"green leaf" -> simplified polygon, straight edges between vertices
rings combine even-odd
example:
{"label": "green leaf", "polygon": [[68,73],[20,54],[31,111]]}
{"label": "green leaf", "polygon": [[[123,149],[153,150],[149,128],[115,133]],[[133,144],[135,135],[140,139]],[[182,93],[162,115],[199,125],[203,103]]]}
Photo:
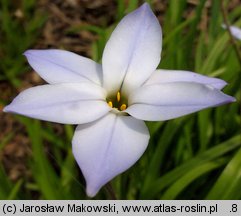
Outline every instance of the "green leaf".
{"label": "green leaf", "polygon": [[181,165],[168,172],[158,179],[152,182],[152,184],[149,184],[145,190],[143,190],[142,198],[149,198],[154,197],[161,192],[186,173],[200,165],[218,158],[231,151],[241,146],[241,145],[240,141],[241,137],[240,135],[238,135],[210,149],[209,149],[193,158]]}
{"label": "green leaf", "polygon": [[[241,148],[240,148],[233,158],[227,165],[216,182],[211,190],[207,196],[206,199],[226,199],[224,200],[231,199],[240,199],[241,197],[240,189],[241,187]],[[239,141],[236,142],[240,142],[240,139]]]}

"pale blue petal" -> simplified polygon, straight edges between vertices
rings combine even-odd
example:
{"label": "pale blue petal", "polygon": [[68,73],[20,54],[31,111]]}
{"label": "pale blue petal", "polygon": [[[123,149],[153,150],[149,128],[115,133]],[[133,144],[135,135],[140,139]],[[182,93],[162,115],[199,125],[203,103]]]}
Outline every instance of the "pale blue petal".
{"label": "pale blue petal", "polygon": [[102,69],[101,65],[89,59],[68,51],[53,49],[48,50],[29,50],[24,53],[29,63],[36,72],[47,82],[51,84],[66,83],[83,82],[92,82],[101,85],[102,81]]}
{"label": "pale blue petal", "polygon": [[37,119],[49,121],[66,124],[78,124],[90,122],[95,120],[101,117],[111,110],[105,101],[106,93],[102,88],[96,85],[88,83],[69,83],[67,84],[62,84],[46,85],[30,88],[20,93],[12,102],[12,103],[4,108],[4,112],[10,112],[23,115]]}
{"label": "pale blue petal", "polygon": [[209,85],[213,86],[214,88],[221,89],[228,84],[224,81],[224,80],[216,78],[214,78],[206,76],[196,73],[188,71],[176,70],[169,70],[159,69],[161,70],[156,70],[151,76],[145,83],[145,85],[149,85],[166,83],[179,82],[191,82]]}
{"label": "pale blue petal", "polygon": [[162,84],[142,86],[130,95],[129,100],[129,107],[125,111],[134,117],[139,119],[152,121],[156,121],[167,120],[175,118],[195,112],[209,107],[213,107],[228,103],[235,101],[233,97],[227,95],[210,85],[204,85],[199,83],[181,82],[174,82],[172,83],[164,83]]}
{"label": "pale blue petal", "polygon": [[[230,31],[233,37],[235,37],[237,39],[241,40],[241,28],[239,28],[235,26],[230,26]],[[225,29],[227,29],[227,26],[224,24],[221,26]]]}
{"label": "pale blue petal", "polygon": [[159,64],[162,44],[162,34],[160,24],[147,3],[145,3],[138,9],[124,17],[113,32],[105,47],[102,60],[103,66],[103,76],[104,86],[110,94],[114,94],[121,89],[122,93],[127,94],[133,89],[140,86],[151,74]]}
{"label": "pale blue petal", "polygon": [[77,126],[72,142],[73,148],[73,153],[78,164],[81,169],[86,181],[87,191],[88,196],[92,197],[96,195],[100,188],[117,175],[123,172],[133,165],[141,156],[144,152],[148,144],[149,138],[149,132],[144,122],[129,116],[116,115],[110,112],[109,114],[95,122]]}

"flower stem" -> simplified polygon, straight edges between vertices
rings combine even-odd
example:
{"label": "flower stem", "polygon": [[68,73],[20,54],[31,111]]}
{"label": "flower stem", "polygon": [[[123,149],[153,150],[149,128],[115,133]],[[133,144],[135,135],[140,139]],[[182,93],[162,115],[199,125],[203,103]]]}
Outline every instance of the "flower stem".
{"label": "flower stem", "polygon": [[106,187],[106,190],[109,195],[110,199],[115,200],[117,200],[117,198],[114,190],[110,182],[108,183],[107,183],[105,187]]}
{"label": "flower stem", "polygon": [[228,16],[227,12],[225,8],[225,1],[223,0],[221,2],[221,9],[223,17],[224,23],[226,25],[230,39],[232,44],[234,48],[236,53],[239,60],[240,66],[241,64],[241,53],[237,44],[233,36],[232,35],[230,28],[230,25],[228,21]]}

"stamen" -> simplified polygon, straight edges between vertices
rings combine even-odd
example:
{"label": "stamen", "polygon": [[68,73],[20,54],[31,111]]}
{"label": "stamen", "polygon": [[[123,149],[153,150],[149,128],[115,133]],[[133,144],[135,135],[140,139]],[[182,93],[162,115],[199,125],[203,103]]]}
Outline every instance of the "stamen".
{"label": "stamen", "polygon": [[126,101],[125,100],[125,98],[121,98],[121,94],[119,90],[114,97],[114,95],[113,95],[107,98],[106,97],[106,101],[108,105],[108,106],[119,111],[123,111],[127,109],[127,104],[122,102]]}
{"label": "stamen", "polygon": [[121,95],[119,91],[117,93],[117,101],[119,102],[121,98]]}
{"label": "stamen", "polygon": [[122,104],[120,108],[121,111],[125,110],[127,107],[127,105],[126,104]]}
{"label": "stamen", "polygon": [[112,101],[109,101],[108,104],[111,108],[113,108],[113,104]]}

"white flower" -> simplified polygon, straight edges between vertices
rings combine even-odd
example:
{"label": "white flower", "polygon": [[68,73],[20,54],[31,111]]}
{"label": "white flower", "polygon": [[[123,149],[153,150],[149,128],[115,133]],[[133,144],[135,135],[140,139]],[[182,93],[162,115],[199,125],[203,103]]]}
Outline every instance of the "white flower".
{"label": "white flower", "polygon": [[[235,37],[237,39],[241,40],[241,29],[235,26],[230,26],[229,29],[230,27],[230,31],[233,37]],[[224,24],[222,24],[222,27],[225,29],[227,29],[227,26]]]}
{"label": "white flower", "polygon": [[220,91],[227,83],[222,80],[208,77],[191,72],[183,71],[156,70],[159,63],[162,44],[162,32],[158,21],[146,2],[139,8],[122,19],[112,34],[104,50],[102,62],[102,66],[89,59],[82,57],[70,52],[59,50],[30,50],[24,53],[29,63],[38,74],[50,84],[35,87],[25,90],[16,97],[11,104],[5,107],[4,111],[16,113],[43,120],[67,124],[78,124],[72,143],[74,156],[86,180],[87,186],[87,194],[94,197],[101,187],[113,178],[133,165],[145,151],[149,140],[149,132],[143,120],[154,121],[173,119],[208,107],[212,107],[231,102],[235,100],[233,97],[226,95]]}

